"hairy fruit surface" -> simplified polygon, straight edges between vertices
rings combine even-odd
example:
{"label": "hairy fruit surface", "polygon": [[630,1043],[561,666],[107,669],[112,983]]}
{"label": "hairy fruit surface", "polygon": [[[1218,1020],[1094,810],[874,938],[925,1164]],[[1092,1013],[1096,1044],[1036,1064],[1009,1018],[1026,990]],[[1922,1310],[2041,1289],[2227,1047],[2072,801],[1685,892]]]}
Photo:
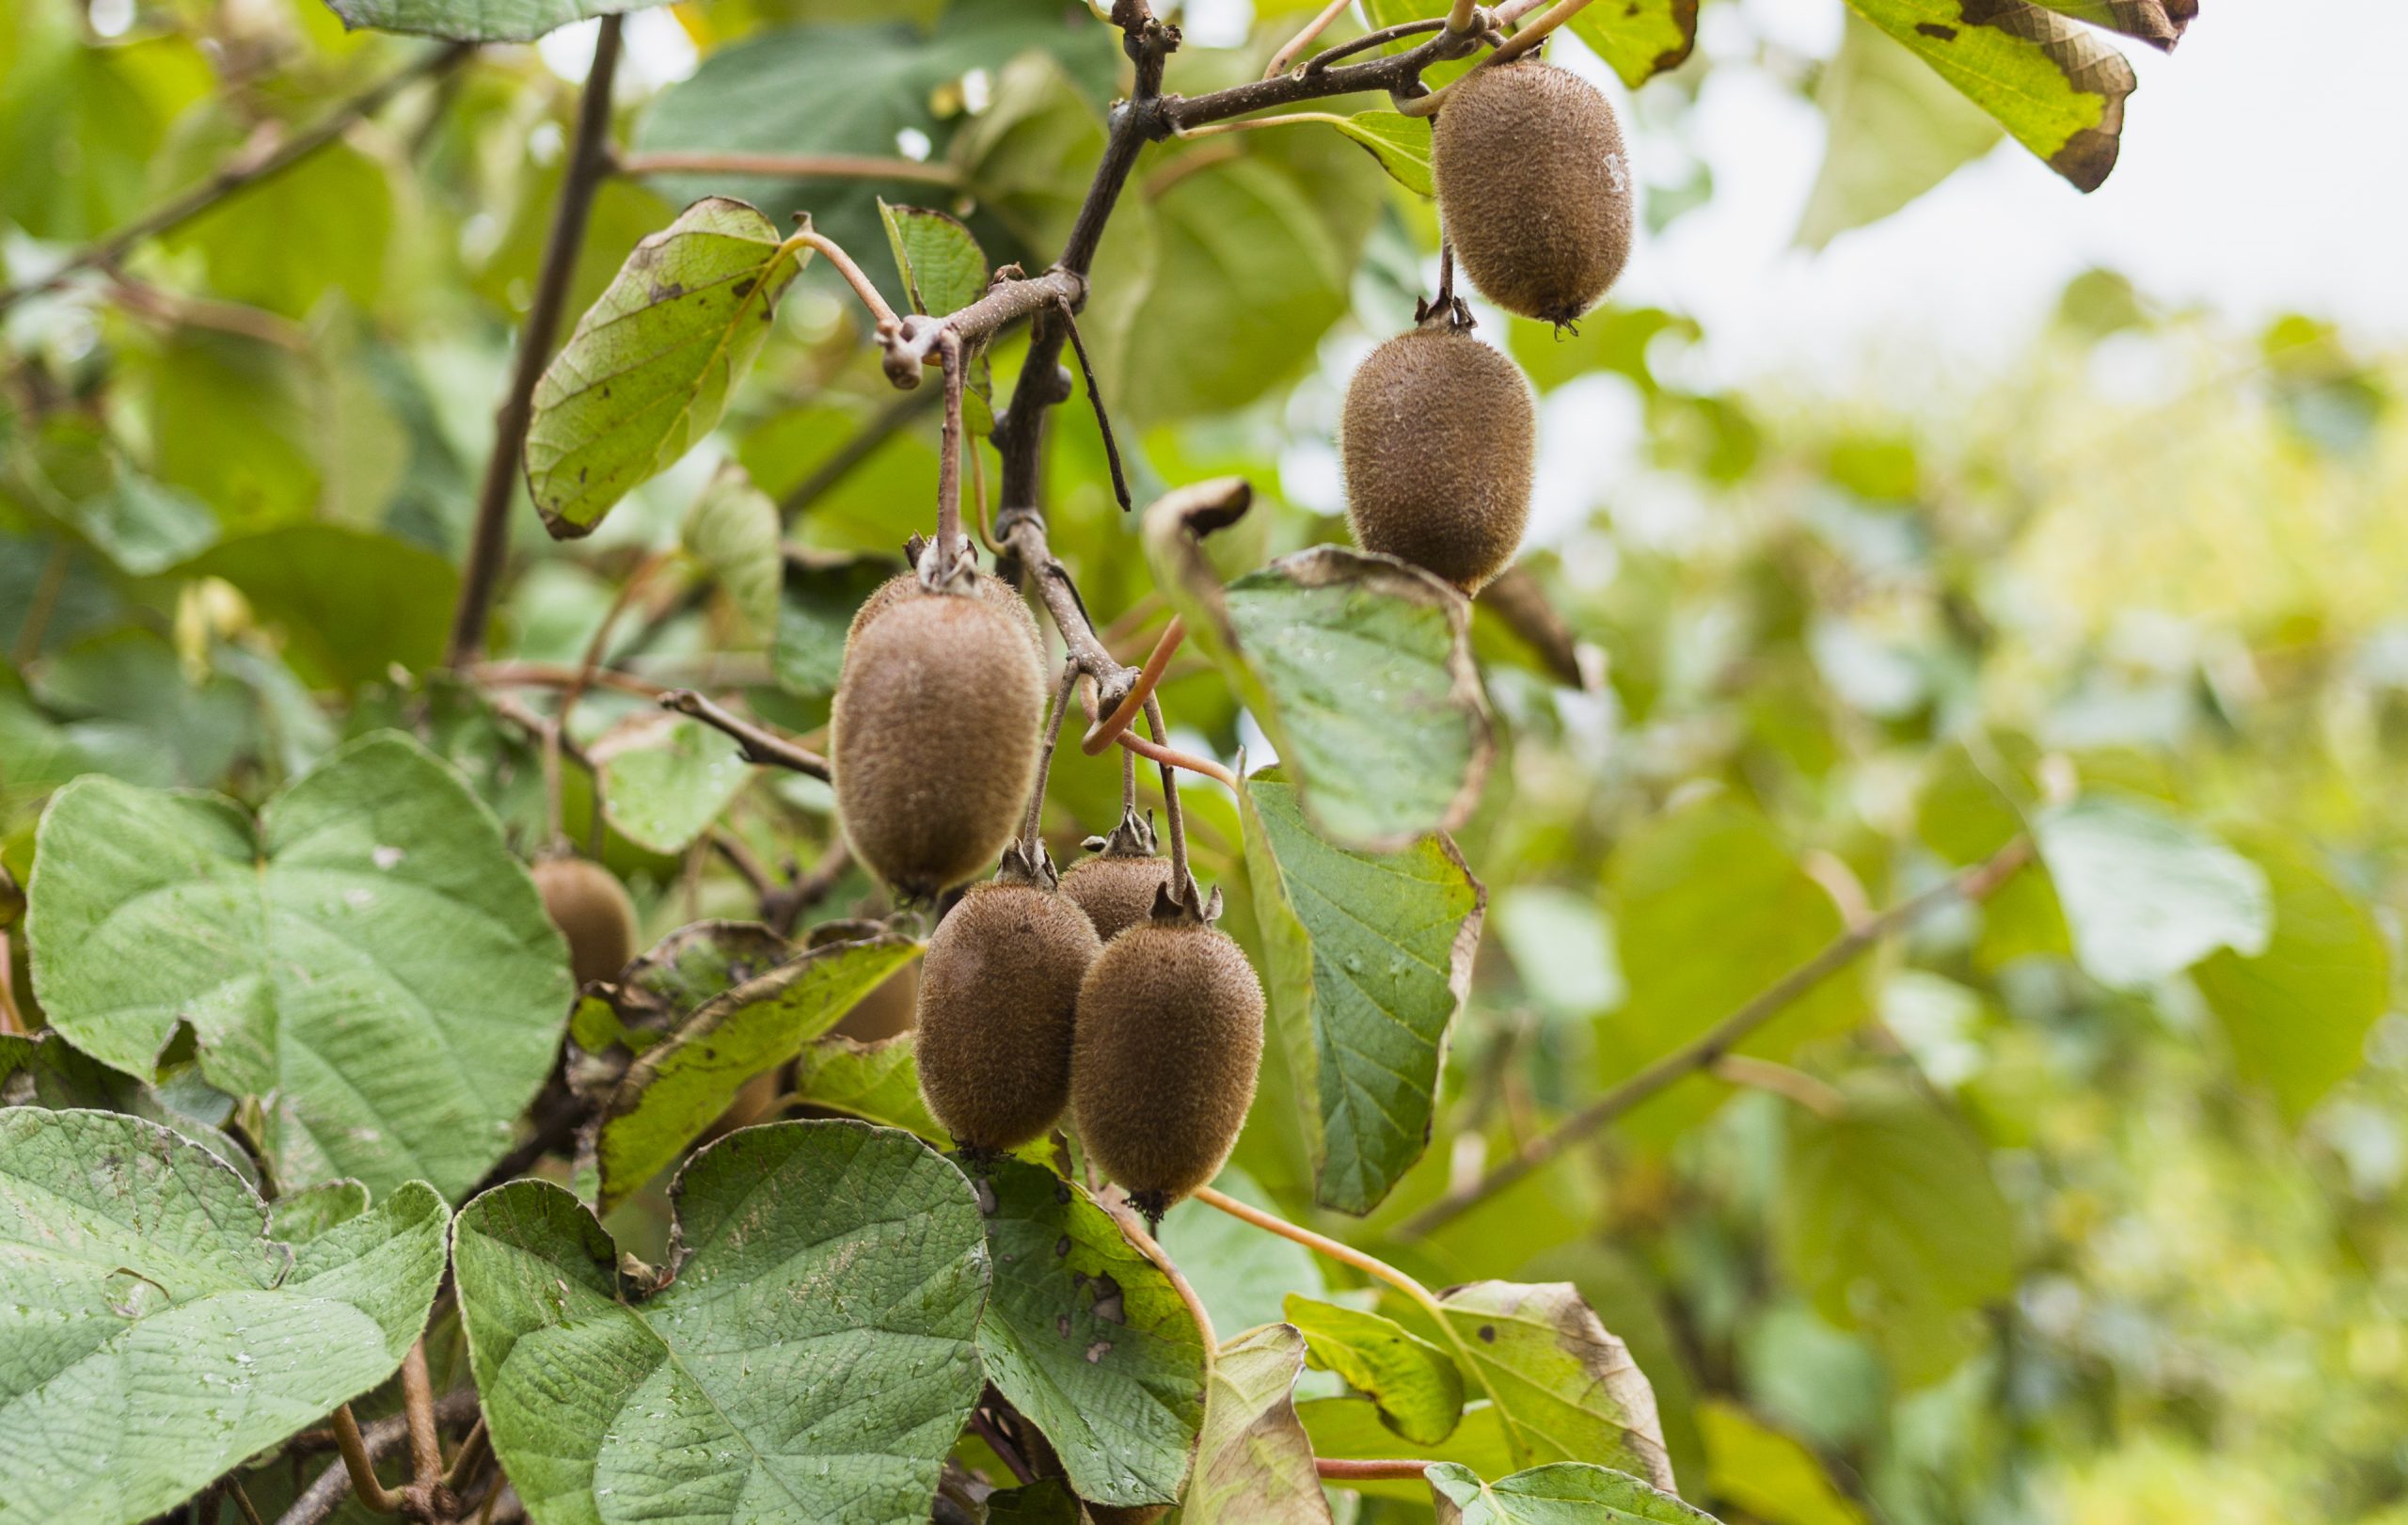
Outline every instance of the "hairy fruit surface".
{"label": "hairy fruit surface", "polygon": [[1529,383],[1510,357],[1464,331],[1423,327],[1397,336],[1374,350],[1351,379],[1343,405],[1340,443],[1350,524],[1363,548],[1399,557],[1470,593],[1510,564],[1528,522],[1536,445],[1536,411]]}
{"label": "hairy fruit surface", "polygon": [[631,900],[622,882],[603,866],[583,858],[559,857],[539,860],[531,870],[547,913],[567,941],[572,976],[579,986],[618,975],[635,956],[636,920]]}
{"label": "hairy fruit surface", "polygon": [[1463,269],[1482,295],[1522,316],[1562,325],[1576,319],[1598,302],[1621,274],[1630,253],[1634,225],[1634,186],[1623,136],[1610,103],[1592,85],[1563,69],[1533,59],[1473,70],[1448,88],[1434,123],[1433,171],[1441,221]]}
{"label": "hairy fruit surface", "polygon": [[1030,883],[994,882],[975,886],[949,912],[931,940],[923,963],[918,1009],[917,1056],[922,1092],[931,1110],[960,1146],[995,1151],[1011,1149],[1042,1136],[1058,1120],[1069,1098],[1075,1007],[1083,978],[1102,946],[1080,908],[1053,892]]}
{"label": "hairy fruit surface", "polygon": [[1107,942],[1126,929],[1150,920],[1158,891],[1170,883],[1170,862],[1166,857],[1106,854],[1085,859],[1072,866],[1061,878],[1060,892],[1085,911],[1100,938]]}
{"label": "hairy fruit surface", "polygon": [[[979,570],[970,574],[974,578],[976,596],[1009,616],[1024,633],[1041,667],[1046,659],[1045,640],[1029,605],[1007,580]],[[848,648],[865,627],[899,601],[922,591],[917,571],[906,570],[879,585],[863,600],[848,627],[847,643]]]}

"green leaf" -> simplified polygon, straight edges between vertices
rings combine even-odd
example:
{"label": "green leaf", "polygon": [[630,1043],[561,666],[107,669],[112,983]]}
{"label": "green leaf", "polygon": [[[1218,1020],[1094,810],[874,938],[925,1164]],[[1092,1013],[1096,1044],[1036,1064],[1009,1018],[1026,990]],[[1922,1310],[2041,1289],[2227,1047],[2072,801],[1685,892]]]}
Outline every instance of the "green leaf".
{"label": "green leaf", "polygon": [[[396,214],[392,178],[386,165],[340,139],[186,222],[164,240],[169,249],[197,251],[207,267],[209,289],[224,299],[306,320],[327,293],[339,293],[363,309],[374,306],[384,290]],[[222,111],[206,132],[189,135],[179,158],[203,166],[240,150],[249,126]]]}
{"label": "green leaf", "polygon": [[[1351,1398],[1308,1400],[1296,1406],[1318,1458],[1358,1460],[1398,1458],[1457,1463],[1481,1475],[1504,1475],[1517,1466],[1496,1406],[1485,1400],[1469,1403],[1455,1432],[1441,1445],[1421,1448],[1401,1438],[1386,1425],[1371,1400]],[[1427,1487],[1418,1480],[1348,1479],[1339,1485],[1368,1496],[1420,1504],[1428,1499]]]}
{"label": "green leaf", "polygon": [[689,510],[679,529],[682,547],[717,580],[748,633],[766,639],[776,626],[780,610],[781,521],[777,505],[752,483],[741,465],[733,459],[723,462]]}
{"label": "green leaf", "polygon": [[[1798,866],[1766,818],[1752,806],[1719,794],[1691,802],[1639,828],[1616,851],[1608,871],[1618,952],[1629,993],[1622,1008],[1600,1020],[1595,1028],[1601,1083],[1615,1084],[1701,1036],[1782,977],[1805,962],[1844,930],[1843,918],[1826,892]],[[1845,1031],[1868,1011],[1861,973],[1851,968],[1826,980],[1740,1045],[1739,1052],[1778,1060],[1811,1037]],[[1711,1094],[1703,1080],[1684,1082],[1695,1103]]]}
{"label": "green leaf", "polygon": [[2266,876],[2260,868],[2209,834],[2134,797],[2090,795],[2039,815],[2033,834],[2062,903],[2079,961],[2092,976],[2112,988],[2140,989],[2182,971],[2222,947],[2254,959],[2268,948],[2273,913]]}
{"label": "green leaf", "polygon": [[1262,938],[1263,971],[1277,1034],[1294,1075],[1303,1128],[1314,1164],[1317,1199],[1324,1205],[1361,1215],[1377,1205],[1426,1148],[1448,1030],[1467,995],[1485,905],[1485,890],[1444,835],[1425,837],[1399,853],[1372,854],[1348,850],[1317,836],[1301,815],[1294,787],[1269,770],[1247,779],[1241,793],[1247,880]]}
{"label": "green leaf", "polygon": [[1195,144],[1152,175],[1159,191],[1149,202],[1156,241],[1153,280],[1132,323],[1149,355],[1178,356],[1177,365],[1134,364],[1117,379],[1115,415],[1141,424],[1240,407],[1310,366],[1320,336],[1349,310],[1354,272],[1385,197],[1355,149],[1320,133],[1256,134],[1238,158],[1188,158],[1220,151],[1212,144]]}
{"label": "green leaf", "polygon": [[978,1186],[994,1269],[993,1287],[977,1337],[989,1381],[1038,1426],[1058,1452],[1074,1491],[1091,1502],[1126,1506],[1176,1501],[1188,1471],[1205,1410],[1206,1352],[1201,1333],[1169,1278],[1129,1241],[1117,1221],[1078,1186],[1039,1167],[1006,1158],[981,1172]]}
{"label": "green leaf", "polygon": [[113,485],[71,505],[62,517],[122,570],[135,576],[153,576],[198,553],[217,539],[217,522],[208,506],[187,492],[159,483],[128,468],[121,468]]}
{"label": "green leaf", "polygon": [[1383,1315],[1291,1295],[1284,1300],[1287,1318],[1304,1337],[1314,1367],[1335,1372],[1354,1390],[1373,1399],[1385,1422],[1402,1438],[1426,1447],[1442,1443],[1459,1424],[1465,1399],[1463,1376],[1451,1357]]}
{"label": "green leaf", "polygon": [[882,197],[877,201],[881,222],[912,312],[943,315],[972,304],[985,293],[989,281],[988,262],[974,234],[958,221],[943,213],[920,207],[890,205]]}
{"label": "green leaf", "polygon": [[[1159,1238],[1163,1244],[1177,1244],[1182,1271],[1204,1304],[1216,1329],[1243,1330],[1283,1320],[1283,1299],[1291,1291],[1319,1295],[1328,1290],[1318,1259],[1295,1241],[1264,1232],[1208,1204],[1190,1199],[1173,1206],[1164,1217]],[[1279,1205],[1240,1168],[1230,1165],[1214,1179],[1214,1188],[1247,1204],[1276,1212]]]}
{"label": "green leaf", "polygon": [[797,1101],[843,1112],[883,1125],[901,1128],[940,1146],[949,1141],[949,1135],[928,1111],[918,1086],[913,1033],[907,1032],[867,1044],[840,1035],[824,1036],[804,1046],[797,1061],[794,1088]]}
{"label": "green leaf", "polygon": [[1846,1108],[1834,1117],[1799,1113],[1793,1123],[1785,1187],[1777,1199],[1776,1241],[1789,1273],[1833,1322],[1877,1332],[1905,1380],[1917,1384],[1945,1374],[1968,1348],[1964,1315],[2012,1292],[2015,1282],[2014,1224],[2010,1209],[1991,1175],[1988,1154],[1964,1125],[1902,1086],[1864,1083],[1848,1089]]}
{"label": "green leaf", "polygon": [[261,616],[278,625],[285,636],[288,658],[306,682],[348,691],[386,677],[392,667],[425,670],[439,661],[458,591],[459,574],[446,558],[425,548],[385,535],[332,524],[299,524],[225,541],[178,569],[179,577],[219,577],[242,592]]}
{"label": "green leaf", "polygon": [[530,493],[554,538],[577,538],[591,532],[625,493],[671,465],[718,423],[731,393],[768,334],[776,302],[808,258],[808,247],[787,248],[766,215],[742,202],[712,196],[689,206],[668,229],[643,240],[538,381],[525,455]]}
{"label": "green leaf", "polygon": [[2009,134],[2082,191],[2093,191],[2105,182],[2117,161],[2125,101],[2138,83],[2128,61],[2081,27],[2028,0],[1847,0],[1855,11],[1924,58],[1941,77],[2002,123]]}
{"label": "green leaf", "polygon": [[1326,123],[1366,149],[1391,178],[1419,197],[1434,197],[1431,119],[1410,117],[1396,111],[1369,110],[1347,116],[1321,113],[1300,114]]}
{"label": "green leaf", "polygon": [[14,1306],[6,1360],[0,1360],[0,1456],[8,1459],[0,1521],[19,1525],[71,1520],[114,1525],[146,1519],[387,1379],[420,1333],[443,1274],[446,1207],[422,1182],[398,1186],[375,1208],[292,1246],[270,1237],[268,1209],[242,1180],[204,1150],[154,1124],[112,1113],[0,1110],[0,1301]]}
{"label": "green leaf", "polygon": [[1035,1484],[991,1493],[986,1501],[988,1525],[1084,1525],[1085,1518],[1078,1500],[1057,1479],[1046,1478]]}
{"label": "green leaf", "polygon": [[1214,1360],[1194,1481],[1180,1507],[1180,1525],[1329,1525],[1332,1516],[1316,1470],[1310,1441],[1298,1419],[1292,1393],[1305,1361],[1306,1342],[1295,1327],[1274,1323],[1241,1334],[1222,1343]]}
{"label": "green leaf", "polygon": [[1625,85],[1635,89],[1654,76],[1674,70],[1688,58],[1695,45],[1698,19],[1698,0],[1624,0],[1614,4],[1593,6],[1572,16],[1569,29],[1611,67]]}
{"label": "green leaf", "polygon": [[23,1103],[55,1110],[98,1110],[131,1115],[161,1125],[209,1151],[256,1190],[260,1184],[257,1168],[245,1147],[223,1129],[232,1120],[233,1099],[198,1080],[187,1064],[162,1077],[160,1085],[146,1084],[111,1070],[70,1046],[55,1030],[29,1037],[10,1037],[7,1040],[14,1052],[0,1057],[0,1080],[12,1072],[24,1072],[31,1095],[22,1097]]}
{"label": "green leaf", "polygon": [[744,1084],[796,1056],[803,1043],[832,1027],[856,1002],[921,951],[921,945],[897,933],[882,932],[815,948],[701,1004],[663,1040],[645,1049],[627,1069],[604,1105],[596,1140],[601,1201],[606,1210],[664,1169],[730,1105]]}
{"label": "green leaf", "polygon": [[510,1147],[515,1120],[551,1068],[570,994],[564,950],[524,868],[506,851],[495,820],[451,770],[404,737],[383,732],[348,746],[268,802],[256,824],[231,802],[213,796],[150,791],[95,776],[78,780],[55,796],[40,825],[27,928],[37,991],[55,1026],[82,1051],[126,1073],[148,1078],[180,1024],[193,1028],[201,1075],[219,1089],[263,1104],[265,1150],[286,1187],[352,1176],[382,1194],[420,1178],[450,1196],[465,1191]]}
{"label": "green leaf", "polygon": [[1815,91],[1829,127],[1823,160],[1797,236],[1801,246],[1822,248],[1840,233],[1881,220],[1944,181],[1958,167],[1988,151],[2003,135],[1999,124],[1955,91],[1906,50],[1851,13],[1837,56],[1824,68]]}
{"label": "green leaf", "polygon": [[1701,1405],[1697,1414],[1712,1458],[1710,1484],[1713,1495],[1768,1525],[1867,1525],[1864,1512],[1839,1491],[1813,1453],[1798,1439],[1763,1423],[1734,1401],[1716,1397]]}
{"label": "green leaf", "polygon": [[0,215],[35,238],[65,243],[96,239],[142,214],[150,204],[150,178],[173,120],[213,88],[209,65],[195,40],[174,34],[124,40],[106,46],[87,45],[68,13],[28,5],[11,22],[24,29],[13,50],[0,48],[0,162],[10,168],[0,180]]}
{"label": "green leaf", "polygon": [[677,1217],[669,1281],[652,1293],[621,1279],[616,1246],[572,1194],[547,1182],[519,1181],[483,1195],[462,1211],[453,1236],[454,1263],[469,1356],[495,1454],[537,1522],[585,1525],[670,1515],[696,1525],[902,1525],[926,1519],[943,1459],[983,1388],[974,1336],[990,1270],[976,1204],[961,1174],[909,1135],[847,1121],[768,1124],[734,1133],[692,1158],[672,1190]]}
{"label": "green leaf", "polygon": [[2388,1007],[2390,975],[2387,945],[2368,910],[2321,871],[2307,853],[2286,842],[2271,838],[2250,844],[2248,856],[2265,875],[2272,894],[2273,927],[2261,954],[2246,958],[2227,948],[2212,954],[2194,971],[2196,985],[2225,1029],[2238,1072],[2273,1092],[2288,1117],[2297,1121],[2336,1084],[2362,1065],[2367,1034]]}
{"label": "green leaf", "polygon": [[790,550],[784,564],[774,641],[770,654],[772,673],[783,690],[805,697],[821,697],[834,692],[851,620],[871,593],[903,567],[890,558],[836,556]]}
{"label": "green leaf", "polygon": [[1427,1474],[1437,1525],[1714,1525],[1711,1517],[1626,1473],[1593,1465],[1559,1462],[1514,1473],[1490,1485],[1464,1467],[1449,1464],[1433,1467]]}
{"label": "green leaf", "polygon": [[1474,1366],[1465,1376],[1494,1402],[1510,1450],[1519,1465],[1590,1457],[1606,1460],[1669,1489],[1673,1486],[1652,1390],[1621,1340],[1608,1332],[1570,1282],[1527,1284],[1489,1280],[1451,1289],[1441,1299],[1446,1321]]}
{"label": "green leaf", "polygon": [[709,920],[680,927],[633,961],[615,980],[602,981],[581,996],[571,1014],[566,1075],[573,1088],[591,1101],[607,1098],[618,1086],[633,1057],[665,1040],[702,1005],[792,959],[797,951],[787,939],[760,923]]}
{"label": "green leaf", "polygon": [[691,717],[651,712],[638,714],[593,744],[589,754],[600,771],[606,813],[613,828],[642,848],[661,853],[679,852],[705,833],[751,779],[752,770],[729,737]]}
{"label": "green leaf", "polygon": [[465,41],[531,41],[557,28],[588,18],[648,9],[668,0],[325,0],[349,29],[369,28],[433,36]]}

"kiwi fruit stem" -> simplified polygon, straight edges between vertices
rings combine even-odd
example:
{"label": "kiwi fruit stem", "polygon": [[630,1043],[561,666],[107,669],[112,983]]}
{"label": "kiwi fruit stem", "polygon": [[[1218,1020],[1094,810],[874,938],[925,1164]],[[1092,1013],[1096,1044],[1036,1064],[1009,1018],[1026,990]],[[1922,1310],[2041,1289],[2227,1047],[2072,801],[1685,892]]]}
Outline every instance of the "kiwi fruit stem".
{"label": "kiwi fruit stem", "polygon": [[[1189,869],[1187,851],[1176,770],[1169,762],[1159,763],[1164,801],[1164,818],[1172,870],[1166,893],[1175,900],[1196,912],[1199,898]],[[1167,745],[1168,738],[1166,723],[1158,698],[1149,693],[1145,703],[1145,717],[1156,741]]]}
{"label": "kiwi fruit stem", "polygon": [[1021,834],[1020,853],[1032,866],[1046,856],[1040,830],[1052,763],[1058,746],[1060,735],[1081,675],[1076,663],[1067,663],[1063,680],[1053,699],[1052,709],[1038,755],[1036,776]]}

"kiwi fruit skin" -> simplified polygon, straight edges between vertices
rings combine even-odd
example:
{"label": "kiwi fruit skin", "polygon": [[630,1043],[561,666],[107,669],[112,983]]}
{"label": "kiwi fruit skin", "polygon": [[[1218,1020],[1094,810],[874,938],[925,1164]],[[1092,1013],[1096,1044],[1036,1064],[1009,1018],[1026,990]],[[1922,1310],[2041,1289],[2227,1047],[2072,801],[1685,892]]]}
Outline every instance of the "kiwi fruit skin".
{"label": "kiwi fruit skin", "polygon": [[[972,572],[976,596],[1012,617],[1016,625],[1023,630],[1041,669],[1048,659],[1044,637],[1029,606],[1009,582],[986,572]],[[901,599],[921,591],[917,571],[906,571],[879,585],[862,604],[849,624],[847,640],[848,648],[866,627]]]}
{"label": "kiwi fruit skin", "polygon": [[1032,882],[990,882],[973,887],[942,921],[925,955],[919,993],[917,1056],[922,1095],[960,1147],[1005,1151],[1041,1136],[1058,1120],[1069,1099],[1076,1005],[1084,977],[1102,948],[1093,928],[1077,905]]}
{"label": "kiwi fruit skin", "polygon": [[831,711],[831,765],[839,818],[856,858],[909,897],[929,897],[965,882],[994,862],[1013,835],[1035,778],[1045,689],[1040,666],[1010,616],[976,596],[922,593],[899,598],[863,627],[848,647]]}
{"label": "kiwi fruit skin", "polygon": [[1359,546],[1405,560],[1470,594],[1510,564],[1529,521],[1537,434],[1536,407],[1529,383],[1512,358],[1465,332],[1442,326],[1410,330],[1383,343],[1358,367],[1348,386],[1341,420],[1340,448],[1350,522]]}
{"label": "kiwi fruit skin", "polygon": [[1529,59],[1500,66],[1476,68],[1447,88],[1434,125],[1433,171],[1440,218],[1459,262],[1480,293],[1512,312],[1560,325],[1573,321],[1596,304],[1620,276],[1630,253],[1634,228],[1633,182],[1623,135],[1610,103],[1595,87],[1552,63]]}
{"label": "kiwi fruit skin", "polygon": [[1114,938],[1088,970],[1079,994],[1072,1067],[1072,1104],[1079,1137],[1093,1163],[1149,1210],[1156,1212],[1214,1178],[1234,1145],[1254,1095],[1263,1042],[1264,995],[1254,970],[1236,941],[1215,929],[1175,917],[1133,926]]}
{"label": "kiwi fruit skin", "polygon": [[1061,878],[1060,893],[1078,905],[1093,924],[1100,938],[1108,943],[1121,931],[1150,919],[1158,890],[1169,884],[1170,864],[1166,857],[1109,854],[1087,858],[1072,866]]}
{"label": "kiwi fruit skin", "polygon": [[567,942],[571,973],[578,986],[617,976],[635,956],[636,927],[633,904],[622,882],[601,865],[579,857],[553,857],[536,862],[531,870],[547,913]]}

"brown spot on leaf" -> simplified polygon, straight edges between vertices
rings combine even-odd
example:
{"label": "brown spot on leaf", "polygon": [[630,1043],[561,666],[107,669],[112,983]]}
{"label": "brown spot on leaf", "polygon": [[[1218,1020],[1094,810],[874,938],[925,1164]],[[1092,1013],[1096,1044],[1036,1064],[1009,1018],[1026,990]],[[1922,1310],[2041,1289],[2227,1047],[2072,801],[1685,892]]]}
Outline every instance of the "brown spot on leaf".
{"label": "brown spot on leaf", "polygon": [[754,278],[745,278],[736,283],[732,289],[735,295],[739,301],[749,296],[756,284]]}
{"label": "brown spot on leaf", "polygon": [[1100,1275],[1095,1279],[1096,1301],[1094,1310],[1097,1317],[1106,1322],[1120,1325],[1126,1322],[1124,1292],[1110,1275]]}
{"label": "brown spot on leaf", "polygon": [[1958,30],[1955,27],[1936,23],[1923,22],[1916,24],[1915,30],[1921,35],[1945,42],[1953,42],[1958,37]]}
{"label": "brown spot on leaf", "polygon": [[2085,193],[2097,190],[2110,176],[2117,161],[2120,147],[2118,137],[2096,127],[2078,130],[2049,161],[2052,168]]}
{"label": "brown spot on leaf", "polygon": [[1057,1315],[1056,1326],[1058,1335],[1062,1338],[1069,1339],[1071,1333],[1071,1325],[1069,1317],[1066,1314]]}
{"label": "brown spot on leaf", "polygon": [[684,295],[687,292],[681,283],[673,281],[656,282],[650,289],[650,301],[659,303],[673,300]]}
{"label": "brown spot on leaf", "polygon": [[1058,1238],[1054,1251],[1057,1258],[1067,1257],[1072,1247],[1070,1237],[1066,1234]]}
{"label": "brown spot on leaf", "polygon": [[1497,1339],[1497,1330],[1493,1325],[1481,1325],[1477,1331],[1478,1337],[1484,1342],[1494,1344]]}
{"label": "brown spot on leaf", "polygon": [[1085,1360],[1091,1364],[1100,1363],[1103,1357],[1111,1352],[1113,1345],[1110,1341],[1097,1341],[1089,1345],[1084,1353]]}

